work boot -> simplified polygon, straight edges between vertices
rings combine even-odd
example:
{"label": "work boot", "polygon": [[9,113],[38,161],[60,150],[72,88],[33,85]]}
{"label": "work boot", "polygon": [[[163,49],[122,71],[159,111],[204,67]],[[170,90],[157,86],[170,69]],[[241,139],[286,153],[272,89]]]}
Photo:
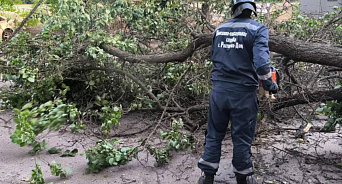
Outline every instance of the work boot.
{"label": "work boot", "polygon": [[238,173],[235,173],[237,184],[258,184],[254,177],[252,176],[243,175]]}
{"label": "work boot", "polygon": [[200,177],[197,183],[198,184],[213,184],[214,182],[214,174],[204,173],[205,175]]}

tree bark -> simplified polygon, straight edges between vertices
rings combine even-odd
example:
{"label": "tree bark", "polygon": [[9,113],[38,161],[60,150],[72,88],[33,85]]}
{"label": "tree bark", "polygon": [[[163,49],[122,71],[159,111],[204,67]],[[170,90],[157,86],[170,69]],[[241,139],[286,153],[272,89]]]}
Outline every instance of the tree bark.
{"label": "tree bark", "polygon": [[[334,47],[330,45],[315,43],[306,43],[300,40],[296,40],[288,37],[271,35],[269,41],[270,52],[271,51],[281,54],[296,61],[308,62],[309,63],[325,65],[329,66],[342,67],[342,48]],[[196,50],[202,48],[210,46],[212,42],[212,34],[201,34],[195,36],[195,38],[186,48],[181,51],[162,54],[146,55],[137,55],[122,51],[120,49],[113,47],[109,45],[101,45],[100,47],[106,52],[123,60],[133,63],[141,62],[152,63],[182,62],[186,61]]]}
{"label": "tree bark", "polygon": [[319,91],[309,92],[307,91],[300,94],[295,95],[288,97],[280,98],[272,104],[272,110],[274,111],[287,107],[289,107],[302,104],[306,104],[314,102],[324,102],[334,100],[342,101],[342,88],[339,89],[336,89],[324,91]]}
{"label": "tree bark", "polygon": [[269,46],[271,51],[282,54],[283,55],[296,61],[308,62],[309,63],[325,65],[330,66],[342,67],[342,48],[334,47],[330,45],[315,43],[306,43],[302,41],[280,36],[271,35],[269,41]]}
{"label": "tree bark", "polygon": [[106,52],[123,60],[133,63],[145,62],[146,63],[158,63],[179,62],[185,62],[197,49],[201,47],[201,48],[210,46],[212,38],[208,35],[202,34],[204,35],[199,35],[195,36],[195,39],[184,49],[182,51],[166,53],[162,54],[146,55],[138,55],[132,54],[128,52],[122,51],[120,49],[113,47],[109,45],[101,45],[100,48],[101,48]]}
{"label": "tree bark", "polygon": [[[337,67],[342,69],[342,48],[334,47],[330,45],[315,43],[306,43],[302,41],[280,36],[271,35],[269,41],[270,51],[276,52],[294,60],[310,63]],[[194,35],[195,39],[182,51],[151,55],[137,55],[122,51],[121,50],[108,45],[101,45],[100,47],[106,52],[123,60],[134,63],[140,62],[153,63],[182,62],[186,61],[196,50],[212,45],[212,35],[208,34],[201,34],[199,35]],[[342,100],[342,89],[333,89],[335,90],[319,91],[305,91],[299,94],[288,97],[280,98],[276,101],[272,103],[272,110],[276,111],[283,108],[302,104],[306,104],[314,102],[323,102],[331,100]],[[195,111],[207,109],[207,105],[199,105],[187,108],[177,108],[167,107],[167,111]]]}

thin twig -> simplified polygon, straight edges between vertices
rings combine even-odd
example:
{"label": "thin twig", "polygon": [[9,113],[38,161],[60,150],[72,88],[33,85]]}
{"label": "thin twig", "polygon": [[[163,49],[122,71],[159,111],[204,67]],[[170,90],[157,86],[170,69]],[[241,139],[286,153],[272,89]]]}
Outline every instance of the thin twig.
{"label": "thin twig", "polygon": [[323,71],[324,71],[325,67],[326,66],[321,66],[321,68],[312,79],[309,83],[308,82],[307,88],[309,88],[309,89],[314,87],[314,86],[317,81],[317,80]]}
{"label": "thin twig", "polygon": [[108,72],[115,72],[128,77],[140,86],[148,95],[153,101],[157,103],[159,109],[162,109],[163,107],[158,99],[146,86],[146,85],[137,78],[131,74],[126,72],[122,70],[111,68],[97,67],[93,67],[95,68],[86,68],[86,70],[100,70]]}
{"label": "thin twig", "polygon": [[318,80],[320,81],[330,79],[332,79],[337,78],[342,79],[342,76],[340,75],[333,75],[331,76],[324,77]]}
{"label": "thin twig", "polygon": [[[172,98],[174,92],[176,88],[180,83],[184,77],[185,75],[190,69],[192,65],[192,63],[190,63],[189,67],[187,69],[180,77],[178,81],[174,87],[173,88],[168,99],[167,103],[165,107],[167,107],[169,104]],[[167,108],[164,108],[163,112],[157,124],[154,129],[149,135],[143,142],[144,143],[148,142],[148,141],[155,132],[160,125],[164,116],[166,112]]]}

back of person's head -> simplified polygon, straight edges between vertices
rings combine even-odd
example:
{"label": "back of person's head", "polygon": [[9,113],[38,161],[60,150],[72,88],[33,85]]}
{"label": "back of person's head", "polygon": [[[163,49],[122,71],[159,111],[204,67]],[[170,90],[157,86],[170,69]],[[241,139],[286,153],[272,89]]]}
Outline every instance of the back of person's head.
{"label": "back of person's head", "polygon": [[241,14],[236,17],[239,18],[251,18],[252,14],[253,11],[249,9],[244,9]]}
{"label": "back of person's head", "polygon": [[257,17],[256,10],[256,5],[254,2],[254,0],[232,0],[230,5],[231,7],[231,14],[233,18],[238,17],[251,17],[252,11]]}

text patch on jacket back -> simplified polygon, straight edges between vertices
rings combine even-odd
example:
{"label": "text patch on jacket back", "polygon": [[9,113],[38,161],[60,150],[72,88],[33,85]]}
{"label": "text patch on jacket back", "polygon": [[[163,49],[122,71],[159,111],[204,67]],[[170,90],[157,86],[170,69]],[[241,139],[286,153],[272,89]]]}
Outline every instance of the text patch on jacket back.
{"label": "text patch on jacket back", "polygon": [[[213,69],[211,73],[211,78],[213,82],[218,81],[225,82],[229,84],[236,85],[241,85],[249,87],[258,87],[258,77],[254,66],[255,62],[253,59],[253,47],[255,50],[255,39],[258,34],[258,30],[263,26],[259,23],[250,19],[234,18],[221,25],[216,29],[213,35],[213,43],[211,53],[212,55]],[[262,61],[263,63],[269,61]],[[262,50],[265,48],[261,48]]]}

